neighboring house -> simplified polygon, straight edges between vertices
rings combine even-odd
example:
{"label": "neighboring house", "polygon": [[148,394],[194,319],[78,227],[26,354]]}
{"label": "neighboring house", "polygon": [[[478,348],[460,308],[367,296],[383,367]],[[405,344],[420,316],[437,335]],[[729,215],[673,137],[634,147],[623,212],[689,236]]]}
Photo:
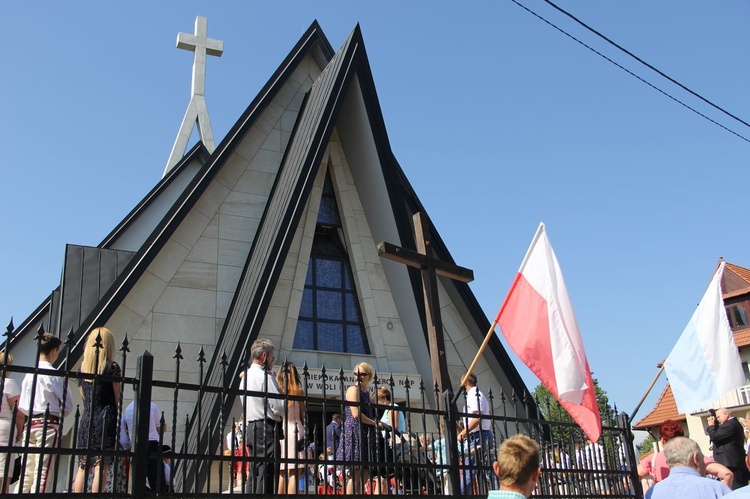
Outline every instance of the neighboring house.
{"label": "neighboring house", "polygon": [[[712,408],[726,407],[731,410],[735,417],[743,419],[750,409],[750,372],[747,365],[750,360],[750,269],[726,262],[725,268],[721,284],[723,297],[728,319],[739,351],[747,381],[746,385],[731,392],[715,403]],[[643,418],[633,425],[634,430],[647,430],[658,441],[658,427],[664,420],[673,419],[682,424],[687,436],[697,441],[706,455],[711,455],[710,444],[706,431],[708,412],[708,407],[701,411],[688,414],[679,414],[669,383],[667,384],[653,409]],[[656,367],[662,367],[660,362]]]}

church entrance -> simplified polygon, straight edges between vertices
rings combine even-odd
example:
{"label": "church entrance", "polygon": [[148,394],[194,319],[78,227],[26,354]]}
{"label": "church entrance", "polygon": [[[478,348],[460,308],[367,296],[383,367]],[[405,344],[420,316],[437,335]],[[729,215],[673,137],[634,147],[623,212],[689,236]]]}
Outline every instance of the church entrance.
{"label": "church entrance", "polygon": [[342,409],[340,403],[331,401],[325,402],[321,399],[311,398],[307,400],[307,437],[310,443],[314,445],[314,456],[316,460],[321,453],[325,455],[326,448],[325,435],[327,425],[331,422],[333,414],[337,413],[343,416]]}

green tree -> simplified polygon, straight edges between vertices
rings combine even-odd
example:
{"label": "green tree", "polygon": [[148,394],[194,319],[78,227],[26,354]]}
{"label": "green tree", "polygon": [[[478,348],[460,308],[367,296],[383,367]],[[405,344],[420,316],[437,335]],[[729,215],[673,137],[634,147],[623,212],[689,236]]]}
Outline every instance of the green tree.
{"label": "green tree", "polygon": [[652,450],[653,450],[653,446],[656,440],[649,434],[641,443],[636,445],[636,449],[640,459],[647,453]]}
{"label": "green tree", "polygon": [[[552,394],[543,384],[539,384],[535,389],[533,395],[538,404],[545,419],[551,421],[562,421],[570,417],[565,409],[560,405]],[[598,380],[593,379],[598,407],[603,424],[613,423],[614,411],[609,402],[607,392],[599,386]]]}
{"label": "green tree", "polygon": [[[550,422],[546,425],[545,438],[550,443],[560,444],[567,452],[572,452],[576,442],[583,441],[583,433],[567,412],[543,384],[539,384],[533,392],[533,396],[545,421]],[[614,426],[614,411],[611,406],[606,391],[599,386],[598,381],[594,378],[595,391],[600,414],[603,425]],[[605,446],[615,449],[615,443],[612,437],[605,436]]]}

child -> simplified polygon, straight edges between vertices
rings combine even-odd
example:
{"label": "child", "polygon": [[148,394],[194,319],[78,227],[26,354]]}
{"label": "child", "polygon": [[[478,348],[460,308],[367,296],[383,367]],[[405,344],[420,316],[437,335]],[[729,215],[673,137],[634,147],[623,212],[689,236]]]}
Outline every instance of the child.
{"label": "child", "polygon": [[[24,431],[25,446],[31,448],[56,448],[59,444],[61,416],[69,414],[73,407],[72,394],[63,377],[47,374],[27,373],[23,379],[19,405],[19,410],[27,416],[27,426]],[[53,455],[49,453],[40,453],[31,451],[26,454],[26,463],[23,482],[19,484],[19,493],[46,493],[48,479],[54,462]],[[57,359],[62,341],[57,337],[49,333],[44,333],[40,339],[38,369],[55,370],[53,364]],[[49,415],[45,413],[49,406]]]}

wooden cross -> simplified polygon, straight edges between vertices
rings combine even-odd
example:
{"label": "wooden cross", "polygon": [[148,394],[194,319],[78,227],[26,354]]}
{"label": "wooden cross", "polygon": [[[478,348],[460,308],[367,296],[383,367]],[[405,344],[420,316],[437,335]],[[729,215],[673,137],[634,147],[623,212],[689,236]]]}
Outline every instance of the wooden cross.
{"label": "wooden cross", "polygon": [[428,250],[430,245],[429,232],[429,222],[423,213],[417,212],[413,217],[417,251],[399,247],[387,242],[383,242],[377,245],[378,252],[380,256],[421,270],[427,329],[432,372],[434,380],[438,387],[440,394],[451,387],[447,366],[438,292],[437,279],[438,274],[458,281],[467,283],[473,281],[473,271],[429,256]]}

